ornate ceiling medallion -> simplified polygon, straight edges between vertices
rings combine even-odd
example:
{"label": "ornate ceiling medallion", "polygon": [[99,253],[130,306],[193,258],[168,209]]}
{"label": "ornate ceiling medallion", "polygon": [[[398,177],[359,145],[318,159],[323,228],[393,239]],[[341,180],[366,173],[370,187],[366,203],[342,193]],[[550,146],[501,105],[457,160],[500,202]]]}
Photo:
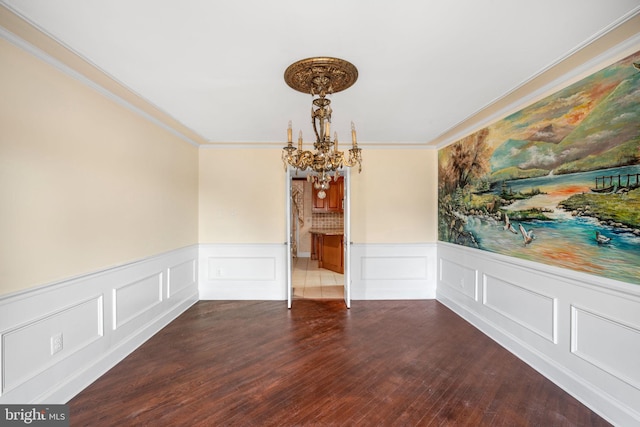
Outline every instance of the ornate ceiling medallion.
{"label": "ornate ceiling medallion", "polygon": [[284,75],[285,82],[292,88],[301,92],[314,95],[329,94],[336,93],[346,89],[353,85],[356,81],[358,77],[358,72],[356,67],[349,62],[341,59],[330,57],[315,57],[301,60],[294,63],[287,68]]}

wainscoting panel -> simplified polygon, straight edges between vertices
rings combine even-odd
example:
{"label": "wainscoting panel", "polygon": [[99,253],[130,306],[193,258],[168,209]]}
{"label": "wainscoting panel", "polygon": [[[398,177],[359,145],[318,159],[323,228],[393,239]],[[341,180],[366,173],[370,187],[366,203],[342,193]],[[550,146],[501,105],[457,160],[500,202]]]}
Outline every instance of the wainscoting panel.
{"label": "wainscoting panel", "polygon": [[113,330],[143,314],[162,302],[163,275],[161,272],[151,276],[113,289]]}
{"label": "wainscoting panel", "polygon": [[167,274],[167,298],[170,298],[186,289],[192,289],[197,286],[197,259],[193,259],[168,268]]}
{"label": "wainscoting panel", "polygon": [[[90,274],[0,297],[0,403],[65,403],[198,300],[195,273],[199,247],[192,246]],[[168,279],[171,275],[175,292],[169,292]]]}
{"label": "wainscoting panel", "polygon": [[446,259],[440,259],[440,282],[445,284],[452,289],[458,291],[463,295],[475,301],[478,301],[478,289],[479,285],[478,280],[478,274],[477,270],[469,268]]}
{"label": "wainscoting panel", "polygon": [[[616,425],[640,425],[640,364],[637,359],[640,352],[640,286],[621,282],[451,244],[440,242],[438,246],[438,264],[441,269],[437,286],[437,299],[609,421]],[[470,271],[477,271],[482,280],[480,284],[481,300],[475,301],[458,285],[471,275]]]}
{"label": "wainscoting panel", "polygon": [[218,257],[209,257],[208,262],[208,280],[241,281],[247,282],[262,281],[273,281],[276,276],[276,262],[277,260],[275,256],[257,257],[227,257],[222,256]]}
{"label": "wainscoting panel", "polygon": [[104,335],[102,322],[103,302],[102,296],[98,296],[58,311],[43,318],[37,319],[25,325],[3,333],[2,338],[3,381],[2,388],[3,394],[10,391],[19,385],[36,376],[61,360],[78,351]]}
{"label": "wainscoting panel", "polygon": [[207,300],[286,300],[286,246],[282,244],[207,244],[200,246],[200,276],[199,291],[200,299]]}
{"label": "wainscoting panel", "polygon": [[[484,275],[484,282],[483,304],[489,308],[504,316],[508,319],[520,325],[550,341],[556,342],[555,326],[556,322],[556,303],[555,299],[510,283],[508,283],[490,275]],[[518,304],[513,303],[518,300]]]}
{"label": "wainscoting panel", "polygon": [[436,255],[437,251],[437,244],[353,244],[351,251],[351,295],[353,300],[406,299],[426,299],[435,298],[435,291],[437,275]]}
{"label": "wainscoting panel", "polygon": [[621,380],[640,390],[640,328],[626,325],[616,320],[603,316],[572,306],[572,327],[571,348],[573,353]]}

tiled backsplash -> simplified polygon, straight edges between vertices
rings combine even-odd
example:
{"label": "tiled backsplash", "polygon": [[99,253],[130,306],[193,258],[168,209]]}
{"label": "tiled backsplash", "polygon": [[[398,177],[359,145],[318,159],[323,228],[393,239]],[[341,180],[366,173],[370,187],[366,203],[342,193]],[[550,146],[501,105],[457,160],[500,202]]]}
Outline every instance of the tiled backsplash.
{"label": "tiled backsplash", "polygon": [[295,247],[295,251],[296,255],[301,254],[308,257],[311,251],[311,238],[310,229],[343,229],[344,225],[343,214],[334,212],[328,213],[316,213],[312,212],[312,188],[310,183],[305,180],[293,180],[292,186],[298,187],[298,190],[302,190],[302,204],[298,200],[298,205],[302,205],[303,215],[296,223],[298,233],[298,241]]}
{"label": "tiled backsplash", "polygon": [[315,211],[312,215],[312,228],[317,229],[325,229],[344,228],[344,220],[343,213],[332,212],[330,213],[316,213]]}

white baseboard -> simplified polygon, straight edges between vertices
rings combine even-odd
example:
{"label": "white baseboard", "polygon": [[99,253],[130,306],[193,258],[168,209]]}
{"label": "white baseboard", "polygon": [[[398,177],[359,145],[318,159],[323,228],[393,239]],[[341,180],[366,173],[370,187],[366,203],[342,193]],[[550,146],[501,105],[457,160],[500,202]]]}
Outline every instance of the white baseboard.
{"label": "white baseboard", "polygon": [[636,356],[640,353],[640,289],[635,285],[607,281],[600,283],[598,278],[566,270],[560,271],[556,268],[450,244],[440,243],[438,249],[439,270],[437,299],[614,425],[640,425],[640,365]]}
{"label": "white baseboard", "polygon": [[65,403],[125,357],[198,300],[197,287],[197,266],[198,246],[192,246],[124,265],[14,294],[0,297],[0,336],[1,340],[0,363],[0,403]]}

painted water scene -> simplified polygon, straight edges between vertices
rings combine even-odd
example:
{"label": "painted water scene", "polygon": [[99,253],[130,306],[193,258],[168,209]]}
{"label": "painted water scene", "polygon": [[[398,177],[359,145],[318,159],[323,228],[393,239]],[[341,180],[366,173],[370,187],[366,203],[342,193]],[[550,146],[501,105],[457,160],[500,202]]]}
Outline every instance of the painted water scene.
{"label": "painted water scene", "polygon": [[640,52],[637,52],[439,151],[439,240],[445,241],[640,285]]}

